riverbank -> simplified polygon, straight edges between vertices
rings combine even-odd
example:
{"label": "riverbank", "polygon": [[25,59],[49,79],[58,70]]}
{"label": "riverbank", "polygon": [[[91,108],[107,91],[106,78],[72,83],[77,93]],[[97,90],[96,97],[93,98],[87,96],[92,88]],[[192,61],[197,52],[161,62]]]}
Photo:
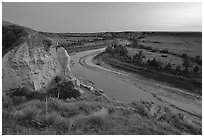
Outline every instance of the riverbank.
{"label": "riverbank", "polygon": [[76,74],[83,77],[88,80],[93,82],[93,85],[98,88],[103,89],[105,94],[114,99],[126,102],[130,102],[135,100],[139,101],[143,100],[144,101],[154,102],[154,104],[171,108],[175,113],[180,112],[184,113],[186,117],[192,121],[195,121],[199,123],[202,116],[202,103],[200,97],[193,94],[188,94],[184,91],[180,89],[173,87],[163,83],[142,77],[139,75],[123,72],[125,71],[120,71],[116,68],[112,69],[104,68],[93,63],[92,61],[93,57],[103,50],[94,50],[78,53],[72,56],[73,62],[74,62],[73,71]]}
{"label": "riverbank", "polygon": [[202,88],[201,84],[191,80],[190,78],[184,77],[179,77],[175,75],[168,73],[160,71],[151,70],[144,67],[136,66],[133,65],[119,60],[108,54],[108,53],[103,52],[97,55],[93,58],[93,62],[98,65],[109,69],[115,69],[119,71],[121,70],[127,72],[137,74],[147,79],[150,79],[168,84],[177,88],[183,89],[191,94],[195,94],[196,96],[200,96],[202,95],[201,88]]}

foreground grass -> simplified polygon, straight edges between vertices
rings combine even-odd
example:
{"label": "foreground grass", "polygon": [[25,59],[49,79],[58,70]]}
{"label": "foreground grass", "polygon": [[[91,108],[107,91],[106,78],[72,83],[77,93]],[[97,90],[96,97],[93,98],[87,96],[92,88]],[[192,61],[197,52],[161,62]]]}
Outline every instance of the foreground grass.
{"label": "foreground grass", "polygon": [[117,103],[109,101],[109,103],[102,101],[90,101],[86,100],[70,101],[71,99],[64,100],[55,98],[48,98],[47,101],[35,99],[20,103],[17,105],[13,103],[13,99],[6,95],[3,95],[2,128],[2,134],[24,134],[28,135],[33,134],[201,134],[201,128],[196,128],[185,122],[185,120],[177,114],[172,114],[169,110],[165,108],[163,113],[157,114],[153,114],[149,111],[152,104],[145,102],[135,102],[128,104]]}

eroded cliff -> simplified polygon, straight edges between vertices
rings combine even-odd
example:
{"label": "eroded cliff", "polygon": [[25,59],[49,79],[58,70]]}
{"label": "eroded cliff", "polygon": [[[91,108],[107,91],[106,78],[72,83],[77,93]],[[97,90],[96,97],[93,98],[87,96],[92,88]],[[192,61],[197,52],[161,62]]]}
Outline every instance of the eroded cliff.
{"label": "eroded cliff", "polygon": [[69,64],[70,60],[70,57],[67,52],[63,47],[58,47],[57,43],[54,42],[50,39],[44,37],[37,32],[33,32],[21,40],[18,45],[17,45],[10,50],[3,56],[2,63],[2,84],[3,92],[10,89],[21,88],[25,86],[30,88],[34,90],[39,90],[47,87],[53,78],[59,75],[65,75],[70,72]]}

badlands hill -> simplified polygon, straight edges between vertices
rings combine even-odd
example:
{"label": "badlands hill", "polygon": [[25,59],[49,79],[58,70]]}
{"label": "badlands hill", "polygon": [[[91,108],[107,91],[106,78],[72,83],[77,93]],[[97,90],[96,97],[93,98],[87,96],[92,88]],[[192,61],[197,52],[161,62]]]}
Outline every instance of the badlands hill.
{"label": "badlands hill", "polygon": [[152,102],[141,102],[133,101],[132,103],[126,104],[107,98],[103,91],[95,89],[88,81],[80,79],[76,79],[69,67],[70,57],[65,49],[59,46],[57,42],[34,30],[21,26],[6,22],[3,22],[2,30],[2,49],[3,53],[2,62],[2,96],[2,134],[74,134],[201,134],[201,128],[196,126],[181,113],[174,114],[168,107],[155,106]]}
{"label": "badlands hill", "polygon": [[33,30],[20,26],[9,23],[3,23],[3,59],[2,63],[3,67],[2,72],[3,70],[3,91],[13,88],[17,88],[26,86],[34,90],[38,90],[44,88],[49,84],[50,80],[57,76],[70,71],[69,64],[70,57],[69,56],[64,48],[60,47],[54,42],[50,39],[45,38],[44,36]]}

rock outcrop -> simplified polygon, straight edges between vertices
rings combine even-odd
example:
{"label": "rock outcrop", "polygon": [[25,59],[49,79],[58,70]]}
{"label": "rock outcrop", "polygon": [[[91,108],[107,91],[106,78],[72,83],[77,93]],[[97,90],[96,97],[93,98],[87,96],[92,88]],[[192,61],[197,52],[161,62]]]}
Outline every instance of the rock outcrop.
{"label": "rock outcrop", "polygon": [[51,40],[47,39],[51,43],[47,44],[43,43],[45,39],[43,36],[36,32],[32,32],[34,33],[30,34],[25,38],[20,43],[10,50],[3,56],[2,63],[2,90],[5,91],[10,89],[21,88],[25,86],[30,88],[34,90],[39,90],[47,87],[53,78],[60,75],[67,75],[71,71],[69,66],[70,58],[70,57],[67,52],[63,47],[58,47],[57,43],[56,43]]}

